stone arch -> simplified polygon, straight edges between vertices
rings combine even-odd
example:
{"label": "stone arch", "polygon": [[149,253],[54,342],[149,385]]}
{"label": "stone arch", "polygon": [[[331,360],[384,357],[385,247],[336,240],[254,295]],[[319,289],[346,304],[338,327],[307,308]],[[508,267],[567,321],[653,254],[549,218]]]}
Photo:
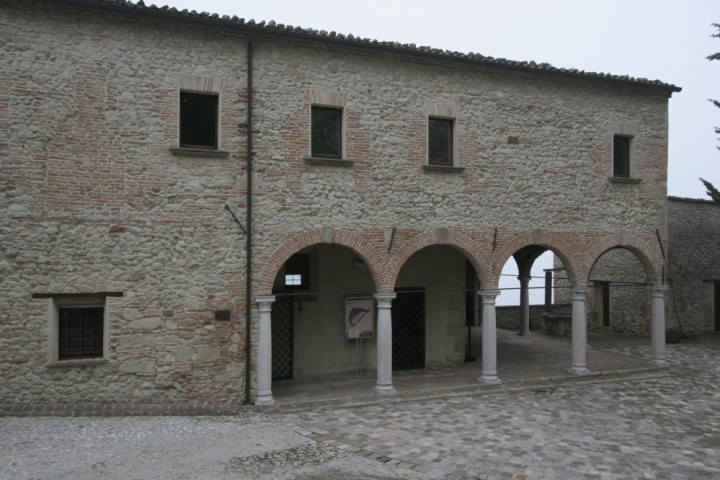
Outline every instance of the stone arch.
{"label": "stone arch", "polygon": [[396,281],[402,267],[412,255],[424,248],[435,245],[445,245],[456,248],[461,251],[472,264],[482,285],[486,284],[488,272],[490,268],[490,258],[479,249],[478,242],[458,231],[443,229],[438,229],[421,233],[404,242],[387,262],[385,273],[386,282],[382,287],[385,291],[390,292],[394,291]]}
{"label": "stone arch", "polygon": [[355,252],[366,264],[377,290],[381,284],[379,274],[384,268],[382,254],[369,242],[350,230],[336,229],[327,227],[299,233],[289,238],[279,247],[275,251],[265,263],[260,275],[256,295],[271,295],[273,283],[278,272],[286,261],[294,254],[303,249],[310,246],[323,243],[341,245]]}
{"label": "stone arch", "polygon": [[563,238],[556,234],[539,230],[523,233],[516,236],[499,248],[494,256],[494,261],[492,265],[492,280],[498,285],[502,268],[507,260],[516,252],[525,247],[533,245],[545,247],[550,250],[560,258],[567,272],[571,284],[575,285],[577,280],[576,267],[577,262],[576,257],[571,254],[574,250],[570,244]]}
{"label": "stone arch", "polygon": [[623,248],[628,250],[634,254],[642,264],[645,271],[648,283],[653,284],[657,284],[661,281],[658,276],[658,270],[656,266],[660,268],[664,265],[664,261],[662,253],[654,241],[631,234],[611,234],[595,242],[587,252],[584,263],[584,268],[583,275],[585,279],[589,278],[592,269],[603,254],[612,249],[617,248]]}

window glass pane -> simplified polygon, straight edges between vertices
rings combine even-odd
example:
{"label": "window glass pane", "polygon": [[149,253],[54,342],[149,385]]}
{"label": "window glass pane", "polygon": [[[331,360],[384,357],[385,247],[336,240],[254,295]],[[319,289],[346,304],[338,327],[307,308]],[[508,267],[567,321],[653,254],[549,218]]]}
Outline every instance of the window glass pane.
{"label": "window glass pane", "polygon": [[58,354],[59,359],[80,358],[89,358],[102,356],[104,311],[103,307],[73,307],[71,308],[60,308],[58,314],[59,321],[58,342],[59,349]]}
{"label": "window glass pane", "polygon": [[628,178],[630,175],[630,137],[616,136],[614,138],[613,167],[613,175],[616,177],[623,177]]}
{"label": "window glass pane", "polygon": [[316,107],[312,107],[311,134],[311,155],[315,157],[341,158],[341,110],[339,109]]}
{"label": "window glass pane", "polygon": [[305,289],[309,288],[309,269],[308,254],[295,254],[285,263],[285,287],[291,287],[295,289]]}
{"label": "window glass pane", "polygon": [[446,119],[438,119],[430,118],[429,122],[428,143],[429,147],[428,152],[428,160],[429,164],[447,165],[452,165],[453,161],[453,144],[452,140],[453,136],[453,121]]}
{"label": "window glass pane", "polygon": [[218,95],[182,92],[180,94],[180,146],[184,147],[205,148],[217,148],[217,113]]}

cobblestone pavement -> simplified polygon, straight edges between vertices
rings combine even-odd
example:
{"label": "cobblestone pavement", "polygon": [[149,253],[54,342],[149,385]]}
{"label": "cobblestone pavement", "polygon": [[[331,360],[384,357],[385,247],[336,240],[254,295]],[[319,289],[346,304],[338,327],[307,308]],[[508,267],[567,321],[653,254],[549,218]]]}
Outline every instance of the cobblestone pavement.
{"label": "cobblestone pavement", "polygon": [[[311,410],[249,409],[232,416],[126,417],[0,417],[0,479],[170,478],[336,479],[693,479],[720,479],[720,336],[712,336],[668,346],[668,359],[674,367],[664,373],[604,379],[481,394],[461,394],[421,400],[385,401],[357,407],[322,406]],[[649,358],[649,345],[630,342],[599,347],[638,357]]]}

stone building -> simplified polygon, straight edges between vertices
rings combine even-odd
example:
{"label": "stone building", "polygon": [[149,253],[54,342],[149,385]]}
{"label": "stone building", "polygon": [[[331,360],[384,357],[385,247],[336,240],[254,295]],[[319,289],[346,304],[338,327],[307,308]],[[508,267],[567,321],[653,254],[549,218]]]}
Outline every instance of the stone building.
{"label": "stone building", "polygon": [[0,105],[3,139],[0,166],[0,256],[0,402],[273,402],[272,379],[354,370],[358,335],[363,337],[364,368],[377,371],[376,393],[394,394],[392,369],[461,363],[466,341],[466,320],[482,309],[482,381],[497,384],[495,306],[500,268],[513,255],[523,273],[548,248],[560,258],[572,284],[572,373],[585,374],[586,291],[591,267],[606,251],[620,247],[637,259],[652,290],[645,292],[655,363],[664,364],[664,261],[668,98],[681,89],[665,83],[372,40],[346,35],[111,0],[6,0],[1,7]]}
{"label": "stone building", "polygon": [[668,328],[677,328],[684,334],[695,335],[713,332],[720,332],[720,204],[706,200],[668,197],[668,246],[667,279],[670,286],[666,308],[666,317],[668,321]]}

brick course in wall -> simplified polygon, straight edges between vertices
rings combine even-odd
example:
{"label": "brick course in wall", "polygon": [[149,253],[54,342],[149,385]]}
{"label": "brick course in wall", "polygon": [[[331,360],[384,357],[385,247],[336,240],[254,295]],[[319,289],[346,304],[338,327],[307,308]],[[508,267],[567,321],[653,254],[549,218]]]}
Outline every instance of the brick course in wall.
{"label": "brick course in wall", "polygon": [[[318,36],[261,28],[110,2],[113,8],[65,7],[40,1],[9,1],[0,11],[4,41],[0,47],[0,102],[5,134],[0,172],[1,244],[0,272],[0,402],[236,402],[245,398],[247,334],[251,336],[250,387],[254,391],[258,312],[252,304],[251,332],[245,330],[246,235],[227,209],[245,224],[247,153],[247,32],[253,31],[253,237],[252,294],[269,295],[281,266],[294,252],[319,243],[333,243],[351,249],[367,265],[378,292],[393,292],[403,265],[421,248],[444,244],[461,251],[473,265],[484,288],[494,288],[507,258],[528,244],[550,248],[562,258],[573,282],[584,284],[596,259],[609,248],[626,245],[637,255],[650,281],[661,282],[664,260],[656,236],[667,242],[665,217],[668,96],[677,88],[657,83],[542,71],[465,58],[323,40]],[[80,366],[54,365],[49,361],[51,300],[34,295],[122,292],[107,302],[108,349],[105,362]],[[178,92],[192,83],[219,93],[219,154],[215,155],[178,150]],[[310,106],[316,103],[343,104],[345,162],[310,162]],[[457,168],[427,168],[427,117],[452,113],[457,131]],[[637,183],[611,182],[613,133],[631,131],[635,134]],[[231,321],[215,320],[216,310],[230,310]]]}

